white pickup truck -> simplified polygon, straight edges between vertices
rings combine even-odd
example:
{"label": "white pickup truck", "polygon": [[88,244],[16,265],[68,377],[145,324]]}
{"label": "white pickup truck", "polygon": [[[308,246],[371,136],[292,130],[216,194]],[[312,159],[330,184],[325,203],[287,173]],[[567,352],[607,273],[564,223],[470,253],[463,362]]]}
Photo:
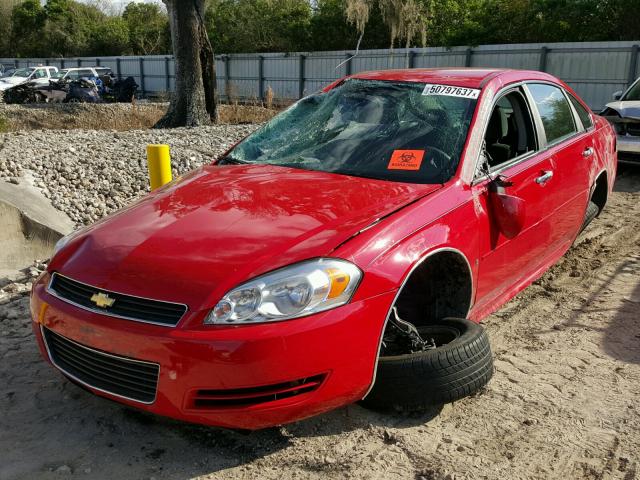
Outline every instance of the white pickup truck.
{"label": "white pickup truck", "polygon": [[28,82],[40,85],[48,85],[50,79],[55,76],[58,71],[57,67],[49,66],[40,66],[36,67],[17,68],[10,76],[0,78],[0,93],[20,84]]}

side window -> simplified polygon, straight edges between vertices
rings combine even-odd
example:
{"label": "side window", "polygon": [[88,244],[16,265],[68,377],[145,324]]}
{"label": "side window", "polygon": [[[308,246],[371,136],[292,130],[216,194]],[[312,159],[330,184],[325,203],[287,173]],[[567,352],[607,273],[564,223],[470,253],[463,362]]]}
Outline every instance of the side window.
{"label": "side window", "polygon": [[73,70],[68,73],[67,78],[71,78],[73,80],[77,80],[79,77],[79,73],[77,70]]}
{"label": "side window", "polygon": [[82,69],[78,71],[78,75],[80,78],[85,77],[91,78],[94,77],[94,74],[92,70],[90,69]]}
{"label": "side window", "polygon": [[547,143],[553,143],[576,132],[576,128],[572,111],[566,98],[560,88],[546,84],[529,84],[528,88],[538,109],[547,138]]}
{"label": "side window", "polygon": [[569,97],[580,119],[585,130],[590,129],[593,125],[591,117],[589,113],[577,99],[573,95],[569,94]]}
{"label": "side window", "polygon": [[36,70],[33,76],[34,78],[38,79],[46,77],[46,73],[44,69],[40,69]]}
{"label": "side window", "polygon": [[536,138],[531,115],[524,97],[520,91],[514,90],[501,97],[496,104],[490,117],[485,135],[485,154],[490,168],[495,168],[520,156],[536,150]]}

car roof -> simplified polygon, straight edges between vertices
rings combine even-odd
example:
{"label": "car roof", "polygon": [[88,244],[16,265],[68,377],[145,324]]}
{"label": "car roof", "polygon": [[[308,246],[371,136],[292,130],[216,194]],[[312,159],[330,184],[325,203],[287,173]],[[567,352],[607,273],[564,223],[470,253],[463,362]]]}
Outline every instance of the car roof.
{"label": "car roof", "polygon": [[495,79],[500,79],[502,84],[522,80],[544,80],[559,83],[557,79],[550,75],[542,72],[525,70],[483,68],[437,68],[435,69],[412,69],[390,70],[361,72],[350,77],[359,79],[393,81],[398,81],[445,84],[469,88],[483,88],[486,84]]}

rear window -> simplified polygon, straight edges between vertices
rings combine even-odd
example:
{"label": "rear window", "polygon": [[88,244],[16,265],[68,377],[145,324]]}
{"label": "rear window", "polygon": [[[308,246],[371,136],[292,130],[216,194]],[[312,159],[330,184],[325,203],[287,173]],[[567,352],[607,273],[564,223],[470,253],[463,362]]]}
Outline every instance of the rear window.
{"label": "rear window", "polygon": [[590,114],[583,106],[573,95],[569,94],[569,97],[581,121],[584,128],[588,130],[593,126],[592,120]]}
{"label": "rear window", "polygon": [[476,99],[431,93],[425,96],[425,84],[351,79],[332,90],[302,99],[235,147],[222,162],[276,165],[394,181],[417,183],[441,183],[447,181],[456,171],[476,104]]}
{"label": "rear window", "polygon": [[576,132],[576,128],[572,111],[566,98],[560,88],[546,84],[529,84],[528,87],[539,112],[543,124],[547,139],[548,144],[554,143]]}

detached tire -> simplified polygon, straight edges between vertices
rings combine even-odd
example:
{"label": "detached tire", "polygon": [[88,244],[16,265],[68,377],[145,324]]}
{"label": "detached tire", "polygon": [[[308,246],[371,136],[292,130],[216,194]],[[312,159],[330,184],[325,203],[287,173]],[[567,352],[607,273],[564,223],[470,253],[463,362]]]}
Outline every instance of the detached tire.
{"label": "detached tire", "polygon": [[372,390],[363,401],[364,406],[376,409],[393,409],[409,411],[422,410],[431,406],[455,401],[479,390],[488,383],[493,373],[492,355],[488,337],[483,327],[469,320],[453,318],[446,318],[437,325],[418,328],[422,336],[425,328],[434,331],[440,328],[445,336],[457,331],[456,338],[434,349],[418,353],[392,356],[381,356],[378,363],[375,382]]}

